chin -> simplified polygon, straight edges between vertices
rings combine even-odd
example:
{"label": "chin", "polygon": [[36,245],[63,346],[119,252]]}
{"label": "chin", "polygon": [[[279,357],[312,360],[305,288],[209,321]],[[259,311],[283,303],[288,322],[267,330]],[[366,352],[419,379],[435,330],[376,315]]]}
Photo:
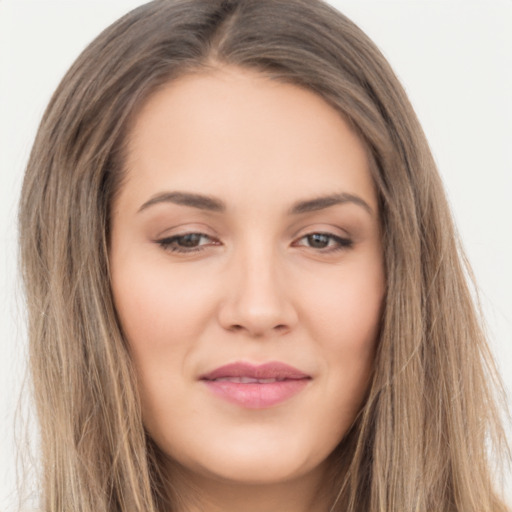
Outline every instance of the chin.
{"label": "chin", "polygon": [[283,483],[294,480],[303,476],[313,469],[307,465],[305,461],[282,460],[281,453],[276,453],[271,457],[261,461],[261,457],[250,460],[246,458],[238,460],[233,458],[223,461],[218,461],[210,467],[201,467],[201,473],[205,476],[226,482],[250,485],[267,485]]}
{"label": "chin", "polygon": [[198,444],[192,451],[189,444],[186,454],[177,452],[170,454],[173,460],[193,474],[218,481],[251,485],[265,485],[282,483],[300,478],[313,471],[319,470],[329,453],[326,447],[314,451],[308,450],[304,438],[296,433],[289,433],[272,436],[265,436],[262,431],[257,435],[232,435],[225,439],[214,438]]}

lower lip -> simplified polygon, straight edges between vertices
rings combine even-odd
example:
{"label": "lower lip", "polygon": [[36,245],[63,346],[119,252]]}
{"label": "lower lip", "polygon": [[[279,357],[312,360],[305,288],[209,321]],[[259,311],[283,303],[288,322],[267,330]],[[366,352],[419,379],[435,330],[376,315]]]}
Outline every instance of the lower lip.
{"label": "lower lip", "polygon": [[293,379],[268,383],[239,383],[227,381],[203,381],[212,392],[230,402],[249,409],[262,409],[271,407],[284,402],[300,392],[308,383],[310,379]]}

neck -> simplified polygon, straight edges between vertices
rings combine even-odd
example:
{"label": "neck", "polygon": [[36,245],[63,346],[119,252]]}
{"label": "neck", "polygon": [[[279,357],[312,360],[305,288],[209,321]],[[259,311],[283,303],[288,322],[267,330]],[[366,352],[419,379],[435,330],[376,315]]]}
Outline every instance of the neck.
{"label": "neck", "polygon": [[173,463],[168,472],[174,491],[181,497],[178,512],[248,512],[325,512],[329,512],[331,497],[326,489],[326,484],[329,480],[327,474],[326,468],[323,467],[312,473],[281,482],[263,483],[234,482],[214,476],[192,473],[184,468]]}

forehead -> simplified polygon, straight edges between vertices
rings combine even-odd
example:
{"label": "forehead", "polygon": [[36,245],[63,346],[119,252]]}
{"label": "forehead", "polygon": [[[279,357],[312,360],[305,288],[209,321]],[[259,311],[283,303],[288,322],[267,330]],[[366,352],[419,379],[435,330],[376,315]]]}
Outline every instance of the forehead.
{"label": "forehead", "polygon": [[256,72],[231,68],[223,68],[205,73],[188,75],[169,83],[150,96],[135,118],[128,141],[127,175],[128,187],[138,194],[149,194],[169,188],[223,196],[229,200],[267,190],[267,198],[274,189],[280,190],[280,199],[292,201],[299,195],[319,195],[336,192],[364,194],[369,202],[375,201],[365,146],[339,113],[320,96],[298,86],[273,80]]}

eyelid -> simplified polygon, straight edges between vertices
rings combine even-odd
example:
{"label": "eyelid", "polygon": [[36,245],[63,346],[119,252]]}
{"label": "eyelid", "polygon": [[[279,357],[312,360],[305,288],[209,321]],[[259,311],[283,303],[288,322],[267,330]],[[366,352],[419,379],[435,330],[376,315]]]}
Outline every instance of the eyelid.
{"label": "eyelid", "polygon": [[[223,245],[218,236],[210,233],[211,230],[206,226],[182,225],[164,231],[165,235],[158,236],[152,241],[168,252],[187,255],[200,252],[212,247]],[[326,254],[349,249],[354,245],[354,240],[348,233],[337,226],[327,225],[329,226],[311,225],[297,231],[292,240],[291,247],[303,248],[311,252],[322,254]],[[188,237],[193,237],[195,234],[196,240],[189,245],[185,243],[179,243]],[[321,239],[317,240],[316,247],[313,238],[314,236],[327,238],[323,247]]]}
{"label": "eyelid", "polygon": [[291,236],[292,240],[296,240],[305,236],[316,234],[323,234],[344,239],[353,239],[353,233],[349,232],[350,231],[339,226],[339,225],[322,222],[314,222],[316,223],[311,223],[305,226],[304,225],[299,229],[295,229]]}
{"label": "eyelid", "polygon": [[200,222],[193,222],[181,222],[171,226],[167,225],[164,229],[159,229],[154,233],[153,238],[154,240],[166,238],[170,238],[176,236],[182,236],[194,233],[203,234],[214,238],[217,237],[217,233],[207,224]]}
{"label": "eyelid", "polygon": [[[310,253],[327,255],[333,253],[350,250],[354,244],[354,238],[346,229],[342,229],[339,225],[319,222],[320,223],[312,223],[306,226],[302,226],[301,229],[296,230],[292,238],[292,246],[299,249],[305,250]],[[303,242],[309,237],[313,237],[315,235],[321,235],[329,238],[328,244],[324,247],[315,247]]]}
{"label": "eyelid", "polygon": [[[318,252],[333,252],[339,250],[347,249],[353,246],[353,240],[348,237],[343,237],[329,232],[321,231],[315,231],[303,235],[297,238],[292,244],[298,247],[306,247]],[[304,244],[300,244],[299,242],[310,237],[314,237],[316,235],[326,237],[328,240],[328,245],[325,247],[317,247],[309,246]],[[330,242],[334,241],[338,245],[331,245]]]}
{"label": "eyelid", "polygon": [[[207,233],[197,230],[190,229],[188,230],[159,237],[154,241],[165,250],[172,253],[183,254],[192,254],[197,253],[206,249],[209,247],[222,245],[220,241],[215,237]],[[176,243],[181,240],[195,235],[199,237],[208,239],[209,243],[189,246],[180,246]]]}

